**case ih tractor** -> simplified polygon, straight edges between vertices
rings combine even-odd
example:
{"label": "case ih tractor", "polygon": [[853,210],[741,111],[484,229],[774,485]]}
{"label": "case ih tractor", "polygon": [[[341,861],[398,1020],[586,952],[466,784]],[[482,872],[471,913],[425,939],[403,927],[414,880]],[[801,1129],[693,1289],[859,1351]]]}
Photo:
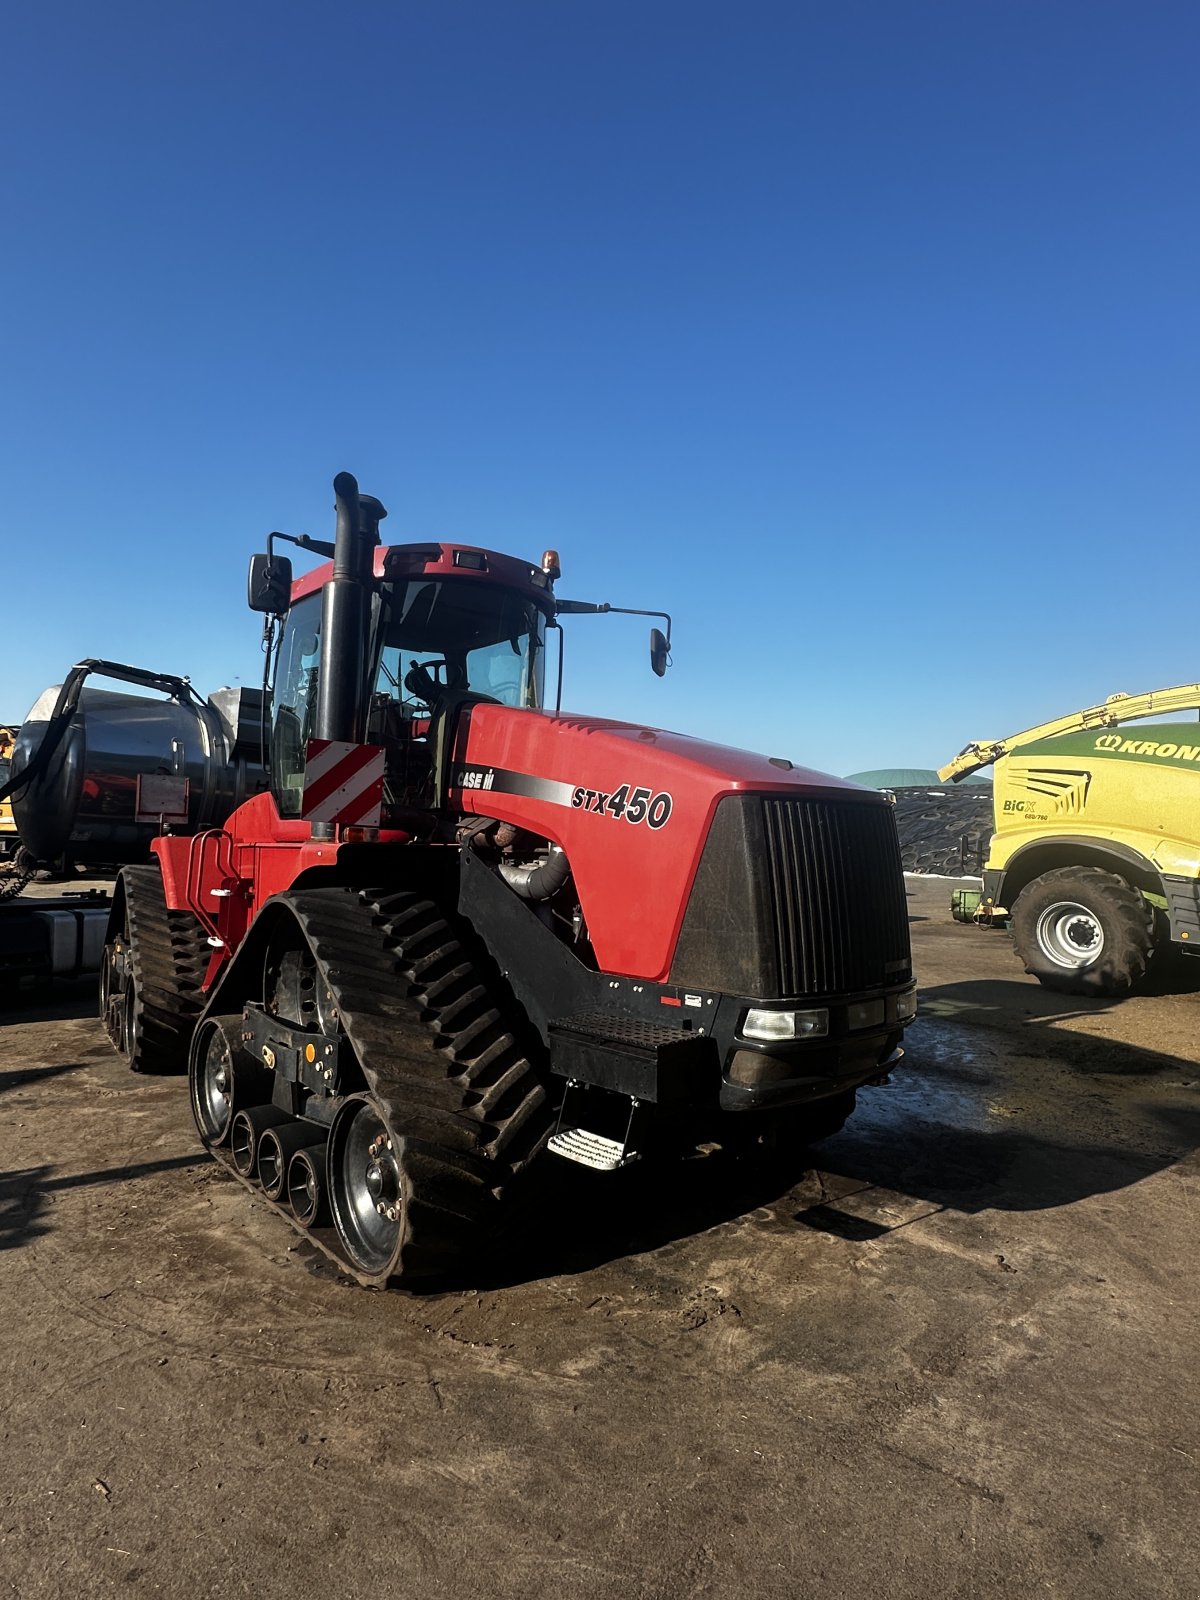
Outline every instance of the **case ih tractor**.
{"label": "case ih tractor", "polygon": [[[543,1151],[609,1171],[658,1146],[786,1124],[798,1144],[842,1125],[860,1085],[888,1071],[915,1005],[904,891],[892,808],[881,795],[772,760],[646,727],[544,709],[546,639],[562,614],[619,609],[555,599],[558,558],[548,551],[540,566],[478,548],[445,543],[381,546],[383,507],[344,473],[336,481],[336,541],[290,540],[328,559],[295,581],[274,543],[250,564],[250,607],[264,614],[274,672],[269,731],[270,789],[247,800],[219,827],[156,838],[157,867],[126,867],[117,884],[102,973],[100,1006],[109,1037],[134,1070],[163,1070],[188,1058],[192,1112],[207,1148],[362,1283],[379,1286],[454,1270],[493,1239],[517,1180]],[[670,620],[650,635],[654,670],[665,670]]]}

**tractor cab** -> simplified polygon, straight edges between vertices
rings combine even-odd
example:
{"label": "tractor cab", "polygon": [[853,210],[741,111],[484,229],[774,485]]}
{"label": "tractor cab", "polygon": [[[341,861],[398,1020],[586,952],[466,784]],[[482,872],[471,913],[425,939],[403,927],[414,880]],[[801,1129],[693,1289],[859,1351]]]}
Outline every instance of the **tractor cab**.
{"label": "tractor cab", "polygon": [[[376,498],[361,494],[351,474],[336,478],[337,534],[333,543],[273,532],[266,553],[252,558],[248,591],[249,607],[264,614],[267,657],[274,666],[271,706],[271,790],[281,819],[303,818],[307,760],[312,740],[369,746],[384,753],[383,797],[378,826],[410,834],[428,832],[428,819],[447,802],[450,753],[460,713],[475,703],[537,711],[544,706],[547,631],[561,614],[618,613],[661,618],[667,631],[650,630],[650,661],[656,675],[665,673],[670,651],[670,617],[665,613],[555,598],[552,586],[561,573],[556,551],[545,551],[539,566],[477,547],[438,543],[382,546],[378,526],[388,513]],[[280,539],[328,558],[293,582],[290,561],[273,550]],[[561,698],[562,649],[560,633],[555,710]],[[313,837],[333,837],[324,823],[314,823]]]}
{"label": "tractor cab", "polygon": [[[435,767],[438,725],[472,702],[536,710],[543,705],[548,594],[531,590],[529,568],[501,556],[447,546],[420,552],[426,570],[406,576],[380,577],[372,583],[356,716],[346,736],[383,749],[387,758],[382,826],[401,826],[411,809],[431,809],[438,803]],[[322,655],[322,581],[329,575],[318,569],[295,585],[301,592],[288,609],[279,640],[272,701],[271,775],[273,792],[281,817],[300,817],[308,741],[316,737]],[[464,552],[501,569],[497,582],[453,564]],[[384,574],[412,554],[403,546],[378,551]]]}

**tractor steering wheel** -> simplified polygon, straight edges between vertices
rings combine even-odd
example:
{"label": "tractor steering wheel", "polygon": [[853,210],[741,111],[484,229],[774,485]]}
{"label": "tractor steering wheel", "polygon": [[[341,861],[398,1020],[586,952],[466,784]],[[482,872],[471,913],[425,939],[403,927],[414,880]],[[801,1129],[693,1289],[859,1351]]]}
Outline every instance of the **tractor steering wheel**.
{"label": "tractor steering wheel", "polygon": [[[447,692],[466,688],[466,675],[461,667],[446,660],[442,659],[424,662],[412,661],[404,680],[404,686],[414,697],[432,709],[436,700]],[[444,669],[446,682],[442,683],[437,675],[437,669]]]}

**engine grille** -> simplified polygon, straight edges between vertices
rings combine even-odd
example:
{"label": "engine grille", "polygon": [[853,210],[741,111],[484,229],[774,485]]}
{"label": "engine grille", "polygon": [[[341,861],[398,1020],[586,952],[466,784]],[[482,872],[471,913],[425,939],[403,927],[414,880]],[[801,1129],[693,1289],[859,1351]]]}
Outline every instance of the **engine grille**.
{"label": "engine grille", "polygon": [[903,981],[911,969],[907,911],[894,815],[891,806],[811,799],[768,798],[762,804],[780,994],[784,996],[847,992]]}

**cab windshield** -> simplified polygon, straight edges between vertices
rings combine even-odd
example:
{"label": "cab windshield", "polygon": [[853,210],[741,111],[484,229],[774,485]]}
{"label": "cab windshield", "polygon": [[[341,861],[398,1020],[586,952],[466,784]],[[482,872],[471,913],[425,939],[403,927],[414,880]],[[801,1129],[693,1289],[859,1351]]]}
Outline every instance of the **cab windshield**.
{"label": "cab windshield", "polygon": [[541,705],[544,676],[545,618],[535,602],[492,582],[460,578],[446,580],[420,578],[384,586],[380,622],[381,651],[375,693],[396,703],[408,718],[427,717],[434,698],[443,692],[480,694],[511,707],[537,708]]}
{"label": "cab windshield", "polygon": [[[367,699],[366,726],[359,735],[387,750],[385,793],[388,808],[430,805],[429,715],[439,697],[472,694],[514,707],[539,708],[544,683],[545,617],[535,602],[495,582],[457,577],[450,580],[418,578],[381,585],[374,604],[374,689]],[[271,756],[273,791],[281,816],[301,815],[306,743],[315,733],[322,597],[319,591],[293,605],[283,631],[275,675]],[[371,663],[364,662],[365,691]]]}

